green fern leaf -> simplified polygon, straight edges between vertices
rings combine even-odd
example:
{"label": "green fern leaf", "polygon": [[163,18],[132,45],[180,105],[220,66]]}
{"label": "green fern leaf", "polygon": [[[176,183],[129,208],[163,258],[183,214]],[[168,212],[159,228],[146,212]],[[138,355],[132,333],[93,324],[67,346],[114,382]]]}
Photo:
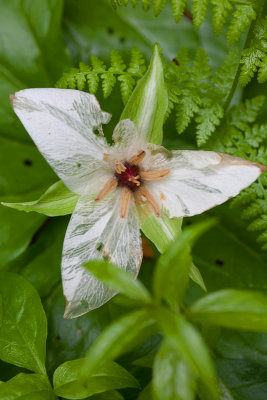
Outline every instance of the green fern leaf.
{"label": "green fern leaf", "polygon": [[240,5],[236,5],[236,9],[233,15],[233,17],[228,28],[227,35],[227,41],[229,46],[232,45],[240,39],[242,33],[246,31],[247,28],[250,24],[252,20],[256,19],[256,13],[252,5],[247,5],[244,4]]}
{"label": "green fern leaf", "polygon": [[106,71],[107,68],[103,61],[101,60],[97,57],[93,55],[92,54],[91,59],[92,67],[94,72],[102,73],[102,72]]}
{"label": "green fern leaf", "polygon": [[209,105],[207,104],[205,108],[200,109],[197,118],[196,116],[197,128],[197,142],[198,146],[205,144],[208,139],[215,130],[219,124],[224,114],[223,107],[217,103],[212,103],[212,101]]}
{"label": "green fern leaf", "polygon": [[265,231],[260,235],[259,236],[257,239],[257,240],[259,243],[266,242],[266,247],[267,245],[267,230]]}
{"label": "green fern leaf", "polygon": [[250,231],[266,230],[267,228],[267,215],[264,215],[259,218],[255,220],[249,225],[247,229]]}
{"label": "green fern leaf", "polygon": [[99,83],[99,77],[97,73],[90,73],[92,74],[88,74],[87,79],[88,86],[89,90],[90,93],[95,94],[97,91]]}
{"label": "green fern leaf", "polygon": [[116,82],[116,79],[112,72],[106,72],[101,75],[102,81],[102,86],[103,94],[104,98],[107,98],[111,93],[114,86]]}
{"label": "green fern leaf", "polygon": [[138,3],[138,0],[131,0],[131,3],[133,7],[136,7]]}
{"label": "green fern leaf", "polygon": [[131,53],[131,58],[128,70],[126,71],[129,73],[138,77],[142,77],[146,70],[145,61],[144,57],[141,51],[137,48],[132,48]]}
{"label": "green fern leaf", "polygon": [[216,35],[220,35],[221,32],[232,9],[233,8],[231,4],[228,0],[210,0],[213,5],[213,11],[212,22],[214,31]]}
{"label": "green fern leaf", "polygon": [[152,0],[141,0],[144,11],[148,11],[150,7]]}
{"label": "green fern leaf", "polygon": [[188,0],[171,0],[172,9],[174,18],[177,23],[180,20],[184,13],[187,1]]}
{"label": "green fern leaf", "polygon": [[258,81],[259,83],[263,83],[267,81],[267,53],[262,59],[259,70],[258,75]]}
{"label": "green fern leaf", "polygon": [[160,14],[166,3],[166,0],[154,0],[153,4],[154,14],[156,17]]}
{"label": "green fern leaf", "polygon": [[206,16],[206,12],[208,7],[208,0],[192,0],[193,2],[193,22],[196,29],[200,29],[199,28],[203,22]]}
{"label": "green fern leaf", "polygon": [[200,47],[197,51],[193,64],[192,71],[193,78],[197,84],[203,80],[207,79],[210,77],[211,71],[209,63],[209,58],[206,52],[201,48]]}
{"label": "green fern leaf", "polygon": [[112,50],[110,59],[111,61],[111,66],[109,69],[110,72],[120,74],[126,69],[126,65],[125,65],[123,60],[121,56],[116,50]]}
{"label": "green fern leaf", "polygon": [[118,79],[121,83],[121,91],[123,103],[126,104],[132,92],[133,88],[135,84],[135,81],[133,77],[129,75],[122,75],[118,77]]}
{"label": "green fern leaf", "polygon": [[243,87],[247,85],[251,80],[257,70],[261,65],[261,60],[264,58],[265,54],[260,50],[252,48],[247,48],[249,49],[244,49],[242,53],[242,57],[240,61],[241,67],[241,71],[239,80],[239,84]]}
{"label": "green fern leaf", "polygon": [[189,97],[183,96],[185,97],[182,97],[176,108],[176,127],[179,134],[183,133],[186,128],[187,128],[193,117],[199,110],[199,108],[195,101],[193,97]]}

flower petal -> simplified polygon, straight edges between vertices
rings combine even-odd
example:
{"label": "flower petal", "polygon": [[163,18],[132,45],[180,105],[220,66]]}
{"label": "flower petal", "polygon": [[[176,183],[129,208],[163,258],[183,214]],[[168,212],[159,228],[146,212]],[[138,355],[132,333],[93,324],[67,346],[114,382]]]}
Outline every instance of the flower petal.
{"label": "flower petal", "polygon": [[120,195],[121,189],[117,189],[99,203],[82,196],[78,202],[69,224],[64,242],[62,266],[62,274],[64,294],[68,302],[65,313],[65,317],[70,318],[76,317],[100,306],[109,300],[116,293],[105,286],[88,272],[82,265],[89,260],[109,258],[109,261],[130,272],[133,276],[137,276],[142,259],[142,251],[137,212],[134,204],[134,200],[131,198],[131,204],[127,215],[124,219],[120,217]]}
{"label": "flower petal", "polygon": [[101,130],[101,124],[109,121],[111,116],[107,113],[101,111],[99,104],[94,96],[77,90],[61,89],[47,89],[28,89],[19,91],[11,99],[14,109],[21,121],[43,155],[50,164],[57,174],[63,181],[69,189],[79,194],[85,194],[89,193],[92,186],[91,175],[96,171],[105,167],[102,160],[103,156],[103,152],[108,150],[108,146],[104,138],[93,133],[93,129],[97,128]]}
{"label": "flower petal", "polygon": [[146,182],[146,186],[151,193],[156,197],[158,201],[169,213],[170,217],[179,217],[190,216],[204,212],[206,210],[223,203],[228,199],[237,195],[240,191],[248,186],[257,179],[265,167],[255,163],[225,154],[207,151],[175,151],[165,154],[162,151],[153,156],[151,162],[154,170],[158,170],[164,168],[169,168],[171,172],[168,176],[159,181]]}

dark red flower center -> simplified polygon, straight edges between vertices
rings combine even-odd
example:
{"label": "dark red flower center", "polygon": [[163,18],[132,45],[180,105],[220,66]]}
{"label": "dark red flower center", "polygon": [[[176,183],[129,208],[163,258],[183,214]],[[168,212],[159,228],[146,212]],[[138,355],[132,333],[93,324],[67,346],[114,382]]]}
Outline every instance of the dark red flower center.
{"label": "dark red flower center", "polygon": [[141,184],[141,180],[139,174],[139,167],[136,165],[131,164],[127,162],[124,163],[125,170],[120,173],[116,172],[115,171],[115,176],[120,187],[125,186],[129,188],[132,192],[135,192]]}

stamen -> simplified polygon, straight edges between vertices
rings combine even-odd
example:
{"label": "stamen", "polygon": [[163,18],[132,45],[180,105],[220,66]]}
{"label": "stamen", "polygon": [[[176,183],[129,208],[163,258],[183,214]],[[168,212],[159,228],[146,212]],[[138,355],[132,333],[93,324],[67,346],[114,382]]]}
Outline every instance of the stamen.
{"label": "stamen", "polygon": [[137,165],[142,161],[146,154],[147,153],[143,150],[142,150],[138,152],[138,154],[130,158],[129,163],[133,165]]}
{"label": "stamen", "polygon": [[114,178],[110,178],[106,183],[103,188],[102,188],[98,194],[95,199],[96,202],[101,200],[105,198],[118,184],[118,183]]}
{"label": "stamen", "polygon": [[116,159],[115,165],[115,169],[118,174],[120,174],[126,170],[126,168],[122,162],[117,160]]}
{"label": "stamen", "polygon": [[141,182],[139,181],[140,177],[138,174],[137,176],[133,177],[131,177],[127,180],[134,183],[138,186],[140,186]]}
{"label": "stamen", "polygon": [[127,214],[129,207],[130,200],[131,196],[131,193],[125,186],[122,190],[121,194],[120,209],[120,214],[121,218],[125,218]]}
{"label": "stamen", "polygon": [[155,198],[154,197],[146,188],[142,187],[140,189],[139,187],[138,194],[143,197],[144,197],[146,201],[151,207],[156,216],[159,217],[161,216],[161,210]]}
{"label": "stamen", "polygon": [[170,170],[168,169],[164,169],[166,170],[154,171],[142,171],[140,174],[142,180],[146,180],[149,181],[153,180],[157,180],[161,179],[170,174]]}
{"label": "stamen", "polygon": [[106,153],[104,153],[103,156],[103,161],[107,162],[111,161],[111,157],[110,154]]}

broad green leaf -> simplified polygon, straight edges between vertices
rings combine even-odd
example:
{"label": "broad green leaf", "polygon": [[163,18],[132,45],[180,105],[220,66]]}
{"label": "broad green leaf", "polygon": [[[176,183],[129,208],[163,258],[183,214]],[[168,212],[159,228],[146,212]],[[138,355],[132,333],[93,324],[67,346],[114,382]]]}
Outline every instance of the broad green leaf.
{"label": "broad green leaf", "polygon": [[[144,214],[141,214],[142,220],[141,224],[141,228],[144,234],[152,241],[159,251],[161,253],[165,252],[171,245],[181,232],[182,218],[169,218],[166,213],[163,213],[162,218],[157,218],[154,216],[148,216]],[[196,283],[206,292],[206,288],[203,279],[200,272],[196,266],[192,263],[189,273],[189,277]]]}
{"label": "broad green leaf", "polygon": [[17,365],[45,375],[45,354],[46,350],[45,346],[47,333],[46,318],[38,293],[27,280],[18,275],[2,272],[0,275],[0,293],[2,297],[2,324],[0,328],[0,357],[3,361]]}
{"label": "broad green leaf", "polygon": [[167,301],[171,307],[176,308],[182,301],[188,283],[190,267],[192,266],[192,262],[190,254],[190,246],[192,246],[195,240],[206,230],[214,224],[214,220],[207,220],[192,227],[185,229],[159,258],[153,282],[155,296],[158,300],[163,299]]}
{"label": "broad green leaf", "polygon": [[129,273],[106,261],[92,261],[85,264],[85,266],[89,271],[91,273],[105,284],[115,290],[134,300],[145,303],[151,303],[152,299],[149,293],[145,287],[139,280],[135,280]]}
{"label": "broad green leaf", "polygon": [[139,385],[135,378],[125,369],[115,362],[110,362],[105,364],[89,377],[85,381],[80,378],[80,370],[84,364],[84,358],[67,362],[59,366],[54,373],[53,379],[55,394],[64,398],[71,399],[83,399],[93,395],[94,394],[104,392],[110,390],[128,387],[139,387]]}
{"label": "broad green leaf", "polygon": [[93,344],[89,350],[82,371],[81,371],[84,378],[88,377],[104,363],[115,359],[120,355],[128,351],[144,341],[154,333],[155,327],[155,317],[153,313],[150,309],[145,309],[143,310],[137,311],[127,314],[114,322],[106,328]]}
{"label": "broad green leaf", "polygon": [[244,291],[232,289],[227,289],[209,294],[194,303],[190,308],[189,315],[193,320],[206,324],[211,324],[226,327],[251,331],[266,332],[267,330],[267,296],[255,291]]}
{"label": "broad green leaf", "polygon": [[151,383],[150,383],[145,386],[145,387],[140,393],[137,399],[138,400],[151,400],[152,398],[152,387]]}
{"label": "broad green leaf", "polygon": [[158,313],[159,322],[163,333],[168,339],[172,341],[172,345],[176,350],[178,357],[186,364],[193,374],[195,374],[204,384],[209,390],[214,399],[218,397],[216,373],[208,350],[201,336],[195,328],[180,315],[172,312],[166,309],[160,309]]}
{"label": "broad green leaf", "polygon": [[44,221],[44,217],[36,214],[28,215],[15,210],[12,210],[2,206],[0,206],[0,222],[1,220],[0,229],[0,269],[7,266],[7,265],[19,256],[27,247],[31,241],[33,237],[36,230],[41,226]]}
{"label": "broad green leaf", "polygon": [[28,202],[18,203],[8,203],[2,202],[3,205],[9,207],[19,210],[26,211],[28,212],[33,211],[50,216],[60,216],[70,214],[74,211],[76,203],[79,197],[79,196],[70,191],[63,183],[62,181],[58,181],[51,186],[49,188],[38,200]]}
{"label": "broad green leaf", "polygon": [[20,373],[13,378],[6,382],[0,385],[0,400],[55,400],[55,396],[52,390],[47,378],[40,375],[34,374],[30,374]]}
{"label": "broad green leaf", "polygon": [[156,356],[153,371],[153,386],[154,398],[158,400],[194,400],[195,396],[196,382],[195,376],[185,363],[178,356],[175,346],[172,345],[172,341],[168,337],[164,339],[161,347]]}
{"label": "broad green leaf", "polygon": [[10,271],[14,272],[18,272],[33,284],[42,298],[51,295],[49,294],[55,290],[56,285],[60,284],[61,280],[61,262],[63,242],[68,222],[68,218],[53,218],[46,221],[42,228],[38,233],[29,247],[15,261],[10,264]]}
{"label": "broad green leaf", "polygon": [[167,91],[164,80],[162,62],[160,56],[160,50],[157,44],[153,47],[153,52],[149,67],[143,78],[141,78],[132,94],[121,115],[121,119],[126,119],[128,118],[134,122],[141,137],[147,142],[158,144],[162,143],[163,134],[162,131],[165,114],[167,110],[168,98]]}

